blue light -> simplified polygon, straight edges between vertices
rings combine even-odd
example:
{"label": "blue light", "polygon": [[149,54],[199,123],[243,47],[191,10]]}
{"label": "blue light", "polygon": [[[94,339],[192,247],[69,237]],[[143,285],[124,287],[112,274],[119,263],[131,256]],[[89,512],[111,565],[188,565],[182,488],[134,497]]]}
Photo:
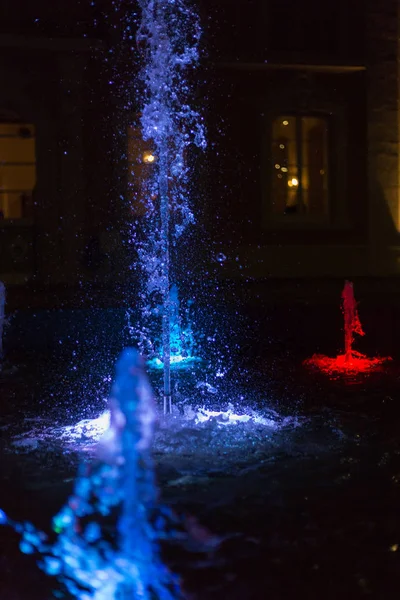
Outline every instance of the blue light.
{"label": "blue light", "polygon": [[[170,324],[169,328],[170,334],[170,362],[171,368],[178,369],[184,369],[192,367],[195,363],[199,363],[203,360],[196,355],[196,346],[190,312],[188,307],[184,320],[182,319],[177,285],[172,284],[169,295],[169,304]],[[161,344],[158,350],[158,356],[150,358],[147,363],[150,368],[160,370],[164,368],[163,358],[163,349]]]}
{"label": "blue light", "polygon": [[[191,174],[187,159],[191,147],[196,146],[202,149],[207,147],[201,115],[191,105],[192,91],[188,75],[191,69],[197,65],[199,58],[199,41],[202,33],[196,13],[185,0],[166,1],[156,0],[138,0],[142,13],[137,41],[145,56],[145,63],[141,72],[142,87],[138,101],[141,111],[141,124],[142,136],[156,158],[143,184],[142,202],[146,211],[142,220],[144,236],[135,240],[138,251],[139,263],[143,276],[142,299],[142,321],[139,332],[141,349],[146,354],[149,346],[162,362],[162,368],[156,360],[152,366],[164,369],[164,397],[171,397],[170,366],[185,363],[177,357],[187,358],[191,354],[174,348],[174,331],[169,330],[176,321],[171,313],[173,309],[169,295],[173,290],[172,277],[176,264],[184,259],[181,254],[171,250],[194,223],[195,219],[190,203],[190,198],[194,191],[191,187]],[[159,321],[162,327],[161,348],[155,348],[154,320]]]}
{"label": "blue light", "polygon": [[[46,535],[29,523],[18,524],[10,523],[22,536],[19,549],[26,554],[39,553],[42,557],[39,566],[49,575],[56,576],[71,596],[79,600],[118,600],[132,598],[171,600],[181,597],[178,580],[163,564],[160,556],[159,539],[167,537],[168,512],[158,505],[151,449],[156,414],[152,391],[144,371],[143,362],[138,352],[128,348],[122,354],[116,366],[116,377],[109,402],[110,426],[98,444],[95,462],[90,465],[83,463],[79,469],[73,494],[62,509],[53,519],[53,529],[57,536],[54,543],[49,542]],[[159,529],[161,522],[156,519],[157,527],[153,525],[151,517],[158,512],[164,515],[163,529]],[[107,535],[103,529],[104,517],[107,517]],[[5,513],[0,511],[2,522],[8,522]]]}
{"label": "blue light", "polygon": [[[175,355],[170,357],[171,368],[189,368],[193,366],[193,365],[202,361],[202,359],[198,357],[186,357],[178,355],[178,356]],[[148,363],[149,368],[155,369],[159,369],[159,370],[163,369],[164,365],[162,360],[156,357],[152,359],[148,360],[147,365]]]}
{"label": "blue light", "polygon": [[33,546],[25,541],[21,541],[20,545],[20,549],[22,553],[27,554],[31,554],[35,551],[34,550]]}
{"label": "blue light", "polygon": [[[90,465],[83,463],[79,468],[73,494],[53,520],[54,543],[29,523],[12,523],[0,510],[0,524],[9,524],[22,536],[20,547],[23,553],[37,553],[42,557],[39,565],[49,575],[56,576],[69,595],[79,600],[114,600],[141,599],[173,600],[182,596],[178,580],[164,565],[160,555],[159,540],[174,536],[177,519],[159,506],[151,450],[156,413],[152,393],[139,353],[134,349],[126,349],[116,365],[116,376],[109,403],[109,426],[96,448],[96,459]],[[141,76],[144,90],[140,102],[143,139],[151,145],[155,157],[152,177],[146,183],[144,235],[140,242],[132,228],[132,239],[137,250],[145,282],[142,290],[144,323],[141,329],[141,341],[148,336],[148,324],[160,319],[163,324],[161,363],[165,374],[170,364],[179,365],[196,362],[194,337],[189,315],[182,324],[176,286],[171,285],[172,260],[170,250],[195,220],[190,205],[190,174],[186,159],[190,145],[205,148],[206,144],[201,117],[189,104],[191,91],[187,76],[190,67],[197,64],[199,56],[198,47],[201,31],[196,15],[183,0],[139,0],[142,16],[136,42],[144,47],[145,64]],[[152,520],[159,513],[163,515],[155,527]],[[129,23],[125,38],[132,41]],[[137,48],[132,46],[135,55],[132,60],[137,61]],[[114,79],[107,79],[109,85],[114,85]]]}

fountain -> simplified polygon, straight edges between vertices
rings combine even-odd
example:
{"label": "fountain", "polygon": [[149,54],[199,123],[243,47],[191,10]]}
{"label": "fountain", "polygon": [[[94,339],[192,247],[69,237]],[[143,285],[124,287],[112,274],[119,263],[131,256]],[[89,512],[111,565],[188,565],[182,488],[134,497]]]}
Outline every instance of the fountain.
{"label": "fountain", "polygon": [[142,359],[135,349],[126,349],[116,365],[116,377],[109,402],[110,426],[97,445],[95,460],[92,464],[82,463],[77,476],[73,493],[63,508],[53,519],[53,530],[56,535],[54,542],[29,523],[19,524],[9,519],[0,510],[0,523],[11,525],[22,537],[20,548],[26,554],[38,553],[41,559],[40,566],[48,574],[56,577],[72,597],[82,600],[127,600],[132,598],[170,600],[181,597],[178,581],[162,562],[160,557],[159,538],[165,537],[164,524],[169,519],[173,522],[175,517],[158,505],[151,450],[156,413],[152,392],[144,371]]}
{"label": "fountain", "polygon": [[303,364],[309,367],[315,367],[328,375],[347,374],[353,375],[359,373],[366,373],[372,371],[385,362],[392,359],[389,357],[378,357],[370,358],[363,354],[353,349],[354,337],[355,334],[365,336],[358,314],[357,305],[354,294],[354,287],[351,281],[346,281],[341,295],[342,301],[342,310],[344,318],[344,354],[340,354],[334,358],[318,354],[314,354],[311,358],[305,360]]}
{"label": "fountain", "polygon": [[144,64],[141,75],[142,88],[140,92],[142,138],[152,146],[153,168],[152,178],[146,181],[144,193],[145,215],[142,225],[144,236],[135,236],[141,266],[145,276],[142,292],[143,308],[142,313],[141,348],[144,341],[147,321],[154,318],[156,311],[153,305],[161,302],[163,390],[164,412],[168,413],[172,411],[171,388],[171,283],[176,276],[177,268],[175,257],[177,242],[189,224],[194,223],[194,217],[188,201],[189,189],[189,168],[187,158],[188,148],[193,145],[204,149],[205,140],[201,116],[189,106],[190,93],[189,70],[198,62],[199,54],[198,47],[201,31],[196,14],[183,0],[139,0],[141,11],[141,21],[137,36],[137,44],[144,53]]}
{"label": "fountain", "polygon": [[[182,317],[179,296],[180,275],[183,271],[185,256],[181,249],[182,236],[187,233],[194,219],[189,200],[190,188],[189,150],[194,147],[204,149],[206,144],[201,116],[190,105],[191,96],[190,73],[199,60],[199,44],[201,29],[198,19],[188,0],[139,0],[141,15],[137,36],[137,46],[132,46],[133,13],[122,19],[126,25],[125,39],[137,63],[138,53],[142,53],[143,67],[137,85],[136,94],[141,110],[141,134],[149,149],[141,157],[147,176],[142,181],[140,214],[132,225],[132,236],[130,240],[137,250],[140,270],[143,275],[138,303],[141,309],[141,318],[137,327],[128,325],[131,336],[138,338],[141,354],[147,358],[149,367],[163,371],[163,401],[165,414],[172,412],[171,386],[171,367],[176,370],[200,364],[195,342],[190,311],[184,308]],[[239,447],[248,440],[247,430],[251,428],[260,429],[261,437],[265,438],[265,428],[273,431],[285,426],[286,420],[268,409],[262,415],[244,402],[244,397],[236,387],[227,389],[225,376],[230,367],[221,366],[219,358],[218,367],[212,375],[203,370],[193,389],[191,404],[171,419],[160,419],[162,437],[167,440],[163,447],[170,446],[177,436],[174,427],[184,432],[194,426],[215,437],[216,444],[223,445],[222,428],[229,435],[228,446],[236,435]],[[109,425],[109,411],[103,411],[96,419],[86,418],[66,427],[48,427],[37,436],[30,430],[14,440],[14,448],[35,448],[43,439],[63,439],[65,452],[67,447],[81,450],[94,445]],[[182,385],[180,392],[181,405],[188,405],[186,391]],[[221,264],[226,258],[221,252],[216,258]],[[211,445],[206,440],[203,447],[208,451]],[[242,430],[243,423],[247,424],[246,431]]]}
{"label": "fountain", "polygon": [[[132,598],[170,600],[182,597],[178,581],[160,560],[159,538],[179,536],[179,519],[158,505],[151,451],[156,412],[153,397],[139,353],[129,348],[121,355],[116,368],[116,377],[109,402],[109,426],[98,443],[93,464],[83,464],[78,473],[73,494],[64,507],[53,519],[54,542],[30,524],[15,523],[0,511],[0,523],[11,525],[23,537],[20,546],[24,553],[37,553],[41,558],[40,565],[47,574],[55,576],[71,595],[79,600],[127,600]],[[189,106],[190,86],[188,80],[188,69],[198,61],[198,46],[201,30],[196,16],[183,0],[139,0],[141,20],[137,36],[138,47],[145,53],[141,79],[143,86],[140,92],[142,138],[152,146],[154,167],[152,176],[145,181],[145,213],[141,234],[133,228],[141,268],[145,276],[141,292],[143,320],[141,342],[145,336],[147,321],[161,314],[164,414],[172,411],[171,388],[171,364],[178,357],[192,360],[193,332],[181,328],[178,287],[172,283],[178,271],[174,258],[177,241],[194,218],[188,202],[189,186],[188,147],[193,144],[200,148],[206,147],[200,115]],[[187,529],[197,532],[193,524]]]}
{"label": "fountain", "polygon": [[354,295],[354,288],[352,282],[346,280],[342,294],[342,303],[344,319],[345,348],[344,363],[348,364],[352,363],[354,355],[353,349],[354,333],[364,337],[365,334],[362,328],[357,309],[357,304]]}
{"label": "fountain", "polygon": [[[170,368],[186,368],[202,361],[195,354],[196,346],[189,306],[186,312],[185,319],[182,319],[178,292],[178,288],[174,283],[170,289],[169,299],[170,313]],[[147,361],[148,367],[155,369],[161,369],[164,367],[162,358],[163,354],[162,344],[156,356]]]}

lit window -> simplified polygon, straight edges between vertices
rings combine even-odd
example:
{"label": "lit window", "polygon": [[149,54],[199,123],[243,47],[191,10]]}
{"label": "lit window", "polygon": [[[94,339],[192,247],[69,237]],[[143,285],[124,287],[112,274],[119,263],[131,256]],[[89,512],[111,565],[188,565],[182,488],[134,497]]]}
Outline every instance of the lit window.
{"label": "lit window", "polygon": [[0,219],[20,219],[32,216],[33,210],[32,194],[36,183],[35,131],[33,125],[21,123],[0,123]]}
{"label": "lit window", "polygon": [[279,116],[272,123],[272,209],[274,214],[289,215],[304,215],[325,216],[328,212],[328,124],[325,118],[313,116]]}
{"label": "lit window", "polygon": [[155,162],[156,158],[154,154],[148,151],[143,153],[143,162],[146,164],[151,164]]}

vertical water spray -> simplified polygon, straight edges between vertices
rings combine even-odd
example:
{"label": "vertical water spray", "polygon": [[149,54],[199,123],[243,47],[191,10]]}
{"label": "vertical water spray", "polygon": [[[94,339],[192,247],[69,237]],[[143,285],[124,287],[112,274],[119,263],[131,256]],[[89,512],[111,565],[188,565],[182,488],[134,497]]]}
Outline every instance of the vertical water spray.
{"label": "vertical water spray", "polygon": [[353,283],[346,280],[341,296],[342,303],[341,306],[344,319],[344,353],[334,357],[330,357],[319,354],[315,354],[310,358],[306,359],[303,364],[307,366],[315,367],[329,375],[336,377],[339,374],[343,374],[353,376],[360,373],[367,373],[375,369],[392,358],[388,357],[377,357],[371,358],[353,349],[354,333],[364,337],[364,332],[358,315],[357,304],[355,299]]}
{"label": "vertical water spray", "polygon": [[358,315],[357,307],[357,303],[354,296],[354,292],[353,283],[349,281],[346,281],[342,292],[342,307],[344,318],[345,349],[345,362],[351,362],[353,357],[353,349],[352,349],[354,338],[354,334],[364,336],[364,332]]}
{"label": "vertical water spray", "polygon": [[76,479],[73,493],[53,520],[53,532],[50,537],[27,522],[19,523],[12,520],[0,509],[0,525],[10,525],[21,537],[21,552],[37,555],[40,567],[48,574],[57,578],[63,589],[68,596],[77,600],[176,600],[182,596],[178,579],[164,564],[161,557],[160,540],[186,536],[175,515],[159,503],[151,451],[156,415],[152,392],[141,357],[135,349],[129,348],[123,352],[116,365],[116,375],[109,402],[110,426],[98,444],[94,461],[82,463]]}
{"label": "vertical water spray", "polygon": [[[170,359],[171,367],[182,369],[192,368],[195,363],[201,363],[202,359],[196,355],[197,346],[192,326],[192,321],[190,308],[192,303],[189,301],[186,307],[182,312],[179,297],[178,288],[176,284],[172,284],[170,288],[169,297],[169,327]],[[150,369],[163,369],[163,363],[161,359],[163,351],[162,352],[162,341],[157,350],[157,356],[147,361],[147,364]]]}
{"label": "vertical water spray", "polygon": [[162,358],[164,374],[164,412],[171,412],[171,314],[170,291],[171,283],[177,275],[176,262],[179,253],[175,251],[178,239],[194,220],[189,201],[190,187],[190,176],[188,162],[188,149],[191,144],[204,149],[205,141],[202,120],[198,112],[190,106],[191,95],[190,70],[197,64],[199,57],[198,47],[201,31],[197,15],[185,0],[139,0],[141,11],[141,21],[137,36],[137,43],[144,53],[144,63],[141,74],[142,88],[140,92],[142,138],[152,145],[154,154],[153,172],[145,185],[145,217],[143,222],[144,234],[139,243],[139,260],[145,275],[145,282],[142,293],[144,318],[154,317],[153,298],[160,298],[162,306]]}

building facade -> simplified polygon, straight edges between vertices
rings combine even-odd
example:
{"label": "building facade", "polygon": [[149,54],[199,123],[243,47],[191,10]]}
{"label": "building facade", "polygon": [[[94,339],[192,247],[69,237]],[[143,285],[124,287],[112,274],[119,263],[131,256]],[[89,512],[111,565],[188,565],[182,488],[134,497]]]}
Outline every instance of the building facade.
{"label": "building facade", "polygon": [[[244,0],[201,1],[199,8],[205,29],[203,62],[207,71],[202,100],[208,126],[209,149],[198,179],[205,181],[200,216],[218,250],[228,257],[219,273],[226,278],[387,276],[400,274],[399,3],[395,0],[337,0],[325,3],[315,0]],[[120,93],[113,88],[110,50],[116,46],[102,6],[71,1],[62,12],[46,1],[33,3],[4,1],[0,13],[0,136],[0,279],[8,285],[28,284],[77,286],[86,281],[110,282],[121,276],[121,220],[135,184],[131,175],[148,167],[139,165],[135,153],[146,156],[136,130],[124,125],[131,121]]]}
{"label": "building facade", "polygon": [[116,157],[121,156],[120,147],[114,140],[119,118],[120,100],[112,94],[106,58],[110,41],[93,26],[97,16],[74,1],[62,6],[46,2],[29,3],[22,0],[2,3],[0,11],[0,74],[3,83],[0,87],[0,278],[8,287],[28,284],[39,288],[55,286],[77,287],[86,281],[99,280],[106,282],[114,278],[118,260],[118,195],[123,184],[116,170]]}
{"label": "building facade", "polygon": [[214,203],[218,217],[215,232],[230,259],[225,266],[226,277],[340,277],[396,275],[400,273],[399,170],[399,4],[394,0],[320,3],[313,0],[296,3],[285,0],[261,3],[254,1],[236,8],[235,16],[226,8],[235,25],[222,18],[221,33],[231,40],[231,46],[218,56],[214,105],[220,100],[213,127],[214,137],[221,140],[215,151],[216,161],[211,160],[212,177],[219,187]]}

